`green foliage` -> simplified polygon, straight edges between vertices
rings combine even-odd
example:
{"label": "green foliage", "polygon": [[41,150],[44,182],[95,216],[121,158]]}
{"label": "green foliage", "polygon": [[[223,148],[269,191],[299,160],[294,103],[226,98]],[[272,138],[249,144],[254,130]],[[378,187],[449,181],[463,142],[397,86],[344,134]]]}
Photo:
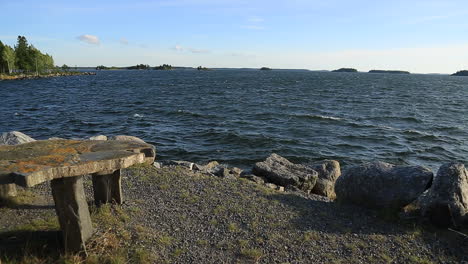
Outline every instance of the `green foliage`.
{"label": "green foliage", "polygon": [[13,48],[0,42],[0,72],[3,73],[7,73],[11,74],[13,72],[15,64],[15,52]]}
{"label": "green foliage", "polygon": [[150,69],[150,66],[146,64],[147,65],[143,64],[139,64],[135,66],[131,66],[126,69],[133,70],[146,70]]}
{"label": "green foliage", "polygon": [[96,70],[104,70],[109,69],[109,68],[103,65],[100,65],[96,67]]}
{"label": "green foliage", "polygon": [[202,71],[207,71],[212,69],[210,69],[205,67],[199,66],[198,65],[197,70]]}
{"label": "green foliage", "polygon": [[64,64],[63,64],[61,68],[62,68],[62,70],[66,72],[69,71],[70,67],[68,65]]}
{"label": "green foliage", "polygon": [[157,70],[171,70],[173,69],[172,65],[167,64],[163,64],[163,65],[158,66],[153,69]]}
{"label": "green foliage", "polygon": [[17,44],[15,47],[15,51],[16,57],[15,62],[18,69],[25,71],[30,71],[32,68],[32,61],[31,54],[28,42],[24,36],[18,36],[17,40]]}
{"label": "green foliage", "polygon": [[27,39],[23,36],[18,36],[17,43],[14,48],[14,49],[9,46],[4,44],[0,42],[0,73],[5,73],[12,74],[16,70],[18,70],[25,73],[34,72],[37,74],[48,72],[54,68],[54,61],[52,57],[48,54],[44,54],[32,45],[29,45]]}

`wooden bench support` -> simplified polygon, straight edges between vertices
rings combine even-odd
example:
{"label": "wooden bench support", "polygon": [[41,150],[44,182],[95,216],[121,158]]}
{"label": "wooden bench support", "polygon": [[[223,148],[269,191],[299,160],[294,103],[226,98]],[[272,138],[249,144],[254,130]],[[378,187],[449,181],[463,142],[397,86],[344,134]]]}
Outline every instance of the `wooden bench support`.
{"label": "wooden bench support", "polygon": [[52,192],[55,204],[55,208],[63,235],[64,243],[66,252],[79,252],[85,249],[85,243],[88,238],[90,238],[93,232],[92,224],[83,186],[83,178],[80,176],[76,177],[70,177],[51,180]]}
{"label": "wooden bench support", "polygon": [[121,170],[117,170],[113,172],[106,172],[94,174],[92,176],[93,187],[95,203],[98,206],[102,204],[113,202],[119,204],[123,204],[123,198],[121,184]]}
{"label": "wooden bench support", "polygon": [[16,184],[0,184],[0,199],[2,198],[6,198],[13,197],[17,196]]}

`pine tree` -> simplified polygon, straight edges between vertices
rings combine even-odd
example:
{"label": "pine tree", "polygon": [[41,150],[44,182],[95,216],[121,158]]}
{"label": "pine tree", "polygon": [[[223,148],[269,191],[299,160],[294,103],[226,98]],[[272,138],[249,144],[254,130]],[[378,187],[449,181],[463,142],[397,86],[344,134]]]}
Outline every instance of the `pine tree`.
{"label": "pine tree", "polygon": [[32,51],[25,37],[23,36],[18,36],[17,40],[17,44],[15,47],[16,60],[15,60],[17,68],[23,71],[30,71],[34,68],[33,65]]}

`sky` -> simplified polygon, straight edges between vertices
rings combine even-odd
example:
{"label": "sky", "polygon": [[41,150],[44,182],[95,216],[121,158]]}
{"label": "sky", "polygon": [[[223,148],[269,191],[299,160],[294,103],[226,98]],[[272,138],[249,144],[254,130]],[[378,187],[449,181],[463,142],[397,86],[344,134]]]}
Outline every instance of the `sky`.
{"label": "sky", "polygon": [[373,69],[407,70],[416,73],[451,73],[468,68],[468,6],[465,0],[284,0],[135,0],[129,1],[111,0],[82,0],[78,1],[58,0],[25,1],[21,0],[0,0],[0,7],[3,25],[0,29],[0,41],[13,46],[18,35],[23,35],[37,48],[52,55],[57,65],[82,66],[128,66],[142,63],[154,66],[164,64],[195,67],[201,65],[207,67],[257,68],[261,67],[321,70],[331,70],[343,67],[352,67],[364,72]]}

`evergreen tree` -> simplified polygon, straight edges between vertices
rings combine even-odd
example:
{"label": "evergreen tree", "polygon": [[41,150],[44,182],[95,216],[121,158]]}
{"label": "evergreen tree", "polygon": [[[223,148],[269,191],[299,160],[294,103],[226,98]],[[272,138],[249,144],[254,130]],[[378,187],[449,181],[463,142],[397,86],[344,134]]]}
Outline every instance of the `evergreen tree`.
{"label": "evergreen tree", "polygon": [[27,41],[25,37],[23,36],[18,36],[17,41],[17,45],[15,46],[15,50],[16,60],[15,60],[17,68],[23,71],[28,71],[32,70],[33,67],[32,62],[33,58],[31,56],[31,50]]}

